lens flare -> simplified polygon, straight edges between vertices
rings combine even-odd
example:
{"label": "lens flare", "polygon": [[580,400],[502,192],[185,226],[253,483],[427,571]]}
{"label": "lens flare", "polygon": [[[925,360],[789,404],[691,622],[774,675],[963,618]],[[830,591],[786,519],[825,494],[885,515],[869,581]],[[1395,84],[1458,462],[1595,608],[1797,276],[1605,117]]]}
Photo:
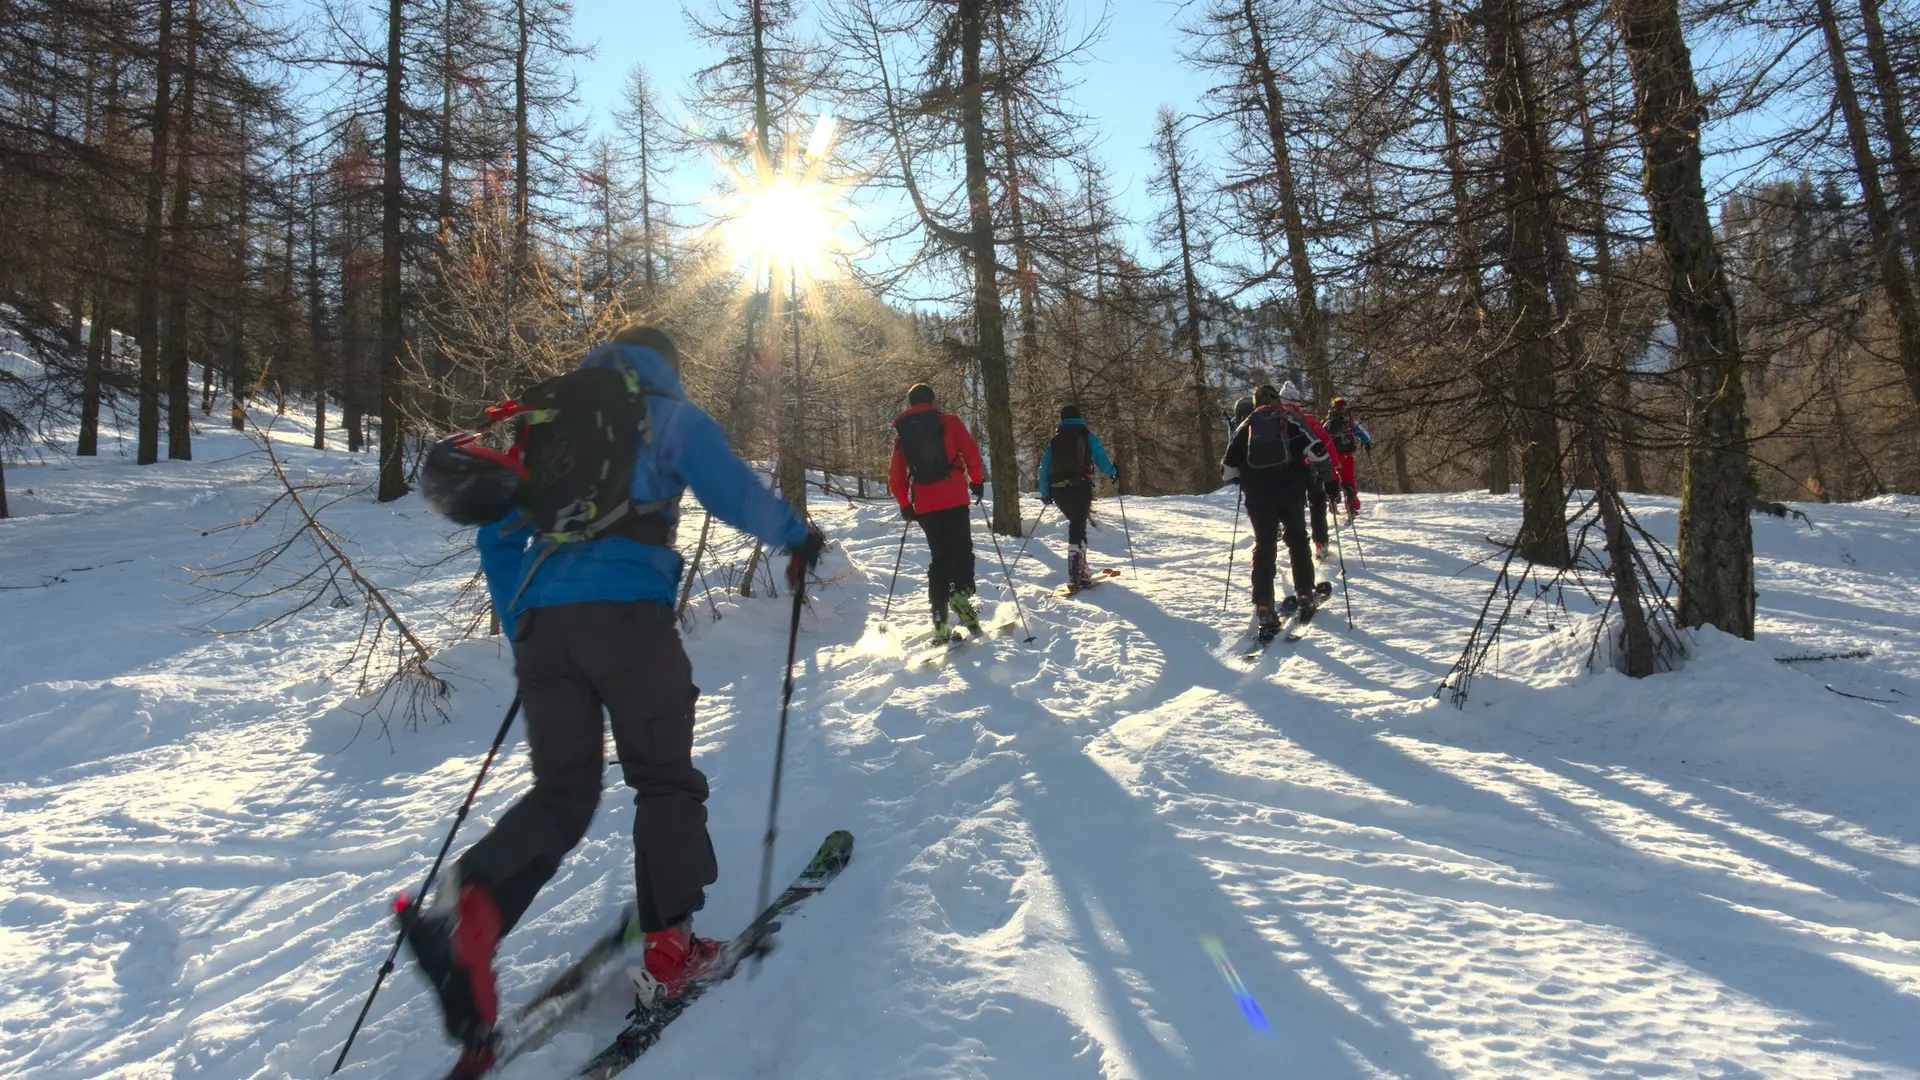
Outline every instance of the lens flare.
{"label": "lens flare", "polygon": [[796,138],[789,138],[784,159],[776,166],[756,150],[750,172],[727,166],[732,175],[734,192],[719,209],[728,248],[740,264],[752,270],[755,278],[773,267],[793,275],[798,281],[811,282],[827,276],[845,247],[841,230],[848,220],[843,189],[824,178],[837,126],[831,115],[823,113],[817,120],[802,158]]}
{"label": "lens flare", "polygon": [[1262,1011],[1248,989],[1235,970],[1219,939],[1212,937],[1201,938],[1201,944],[1225,980],[1249,1023],[1257,1032],[1270,1033],[1271,1028]]}

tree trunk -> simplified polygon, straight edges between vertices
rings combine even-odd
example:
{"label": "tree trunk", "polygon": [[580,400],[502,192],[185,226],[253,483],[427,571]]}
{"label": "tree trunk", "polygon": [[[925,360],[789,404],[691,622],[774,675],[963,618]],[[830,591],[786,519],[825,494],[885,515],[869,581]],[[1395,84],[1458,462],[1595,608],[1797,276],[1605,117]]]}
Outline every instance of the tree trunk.
{"label": "tree trunk", "polygon": [[[1453,34],[1438,0],[1428,0],[1428,48],[1435,69],[1434,88],[1446,146],[1445,154],[1455,223],[1454,260],[1461,290],[1461,317],[1471,326],[1470,341],[1483,342],[1487,307],[1467,169],[1463,154],[1458,114],[1454,101],[1448,46]],[[1511,491],[1512,432],[1506,397],[1506,360],[1496,348],[1479,348],[1482,357],[1474,366],[1474,376],[1479,384],[1479,429],[1488,454],[1483,483],[1490,494],[1505,496]],[[1395,451],[1404,457],[1404,444]]]}
{"label": "tree trunk", "polygon": [[1213,438],[1213,422],[1202,341],[1202,313],[1197,279],[1193,266],[1186,204],[1181,178],[1181,165],[1177,129],[1172,114],[1161,115],[1161,131],[1171,192],[1174,202],[1176,228],[1181,260],[1182,284],[1186,309],[1185,336],[1192,369],[1195,423],[1200,455],[1195,474],[1195,491],[1208,492],[1218,486],[1219,463]]}
{"label": "tree trunk", "polygon": [[313,448],[326,450],[327,385],[324,344],[324,303],[320,274],[317,225],[318,211],[313,180],[309,180],[307,218],[309,343],[314,401]]}
{"label": "tree trunk", "polygon": [[1556,567],[1568,566],[1571,558],[1566,531],[1566,497],[1555,403],[1554,321],[1550,297],[1552,188],[1547,173],[1549,149],[1540,123],[1516,0],[1489,0],[1483,5],[1491,109],[1499,124],[1499,159],[1509,232],[1505,260],[1509,282],[1512,351],[1515,357],[1513,386],[1521,438],[1522,508],[1519,554],[1531,562]]}
{"label": "tree trunk", "polygon": [[354,273],[343,272],[340,346],[339,397],[349,454],[363,450],[364,416],[361,382],[365,366],[362,362],[363,325],[361,287],[353,282]]}
{"label": "tree trunk", "polygon": [[639,125],[639,158],[640,208],[642,226],[643,270],[646,303],[650,308],[656,300],[656,272],[650,192],[650,153],[647,137],[647,118],[642,110],[637,107],[636,111],[642,114],[637,121]]}
{"label": "tree trunk", "polygon": [[[807,507],[806,474],[806,411],[800,342],[800,313],[797,286],[798,267],[788,265],[786,272],[792,350],[791,397],[786,417],[781,426],[780,454],[778,464],[780,485],[783,496],[804,515]],[[787,384],[786,380],[776,378],[776,393],[784,394]],[[776,350],[782,351],[777,332],[769,336]],[[776,360],[775,372],[785,366]]]}
{"label": "tree trunk", "polygon": [[981,62],[985,0],[958,0],[961,29],[963,151],[970,219],[967,253],[974,279],[975,350],[984,391],[990,472],[994,493],[991,528],[1000,535],[1019,536],[1023,525],[1019,502],[1020,488],[1004,334],[1004,318],[998,284],[995,237],[985,151],[986,139]]}
{"label": "tree trunk", "polygon": [[137,464],[151,464],[158,460],[159,330],[160,283],[165,269],[162,256],[161,236],[169,147],[171,107],[173,0],[158,0],[158,33],[156,49],[155,93],[151,125],[150,165],[146,183],[141,272],[138,299],[138,345],[140,353],[137,452]]}
{"label": "tree trunk", "polygon": [[230,424],[235,431],[245,431],[245,410],[252,386],[246,355],[246,324],[244,302],[247,292],[246,280],[250,239],[250,147],[246,114],[243,110],[239,115],[238,172],[233,265],[234,301],[228,314]]}
{"label": "tree trunk", "polygon": [[188,0],[186,15],[186,56],[179,102],[181,115],[168,243],[171,279],[162,361],[166,374],[168,406],[168,459],[191,460],[191,393],[189,363],[189,313],[186,280],[192,273],[191,177],[196,165],[194,139],[198,51],[197,0]]}
{"label": "tree trunk", "polygon": [[1876,92],[1880,100],[1883,128],[1893,169],[1894,188],[1904,223],[1908,257],[1914,266],[1920,267],[1920,166],[1916,162],[1903,101],[1904,88],[1895,73],[1894,64],[1889,52],[1881,17],[1880,0],[1859,0],[1868,54],[1874,75]]}
{"label": "tree trunk", "polygon": [[[379,388],[380,453],[377,501],[386,502],[400,498],[408,492],[402,476],[402,440],[399,402],[403,348],[401,257],[403,197],[401,126],[406,104],[403,93],[403,0],[389,0],[383,144],[382,229],[380,328],[377,383]],[[524,170],[524,143],[518,150],[520,167]],[[524,9],[522,5],[522,57],[524,61]]]}
{"label": "tree trunk", "polygon": [[[1039,351],[1037,308],[1037,276],[1032,267],[1030,248],[1026,234],[1025,210],[1021,187],[1020,162],[1016,145],[1010,93],[1004,86],[998,96],[1002,127],[1002,140],[1011,236],[1015,257],[1016,285],[1021,321],[1021,334],[1018,358],[1023,364],[1035,364]],[[1005,52],[1005,15],[1002,11],[995,20],[996,59],[1001,68],[1000,81],[1005,81],[1008,62]]]}
{"label": "tree trunk", "polygon": [[1855,89],[1843,38],[1831,0],[1815,0],[1832,70],[1836,100],[1847,131],[1882,286],[1895,327],[1900,366],[1905,375],[1911,398],[1920,405],[1920,311],[1916,310],[1912,283],[1880,180],[1879,169],[1863,111]]}
{"label": "tree trunk", "polygon": [[1324,315],[1317,301],[1317,283],[1308,250],[1306,232],[1298,200],[1284,113],[1284,105],[1257,20],[1253,0],[1241,0],[1253,51],[1254,74],[1263,92],[1261,104],[1273,152],[1276,186],[1297,308],[1295,329],[1296,362],[1303,362],[1307,369],[1316,408],[1325,409],[1335,394],[1327,352]]}
{"label": "tree trunk", "polygon": [[1700,127],[1703,115],[1676,0],[1610,0],[1632,68],[1641,143],[1646,164],[1643,179],[1657,240],[1669,268],[1668,314],[1677,334],[1677,359],[1689,382],[1688,443],[1683,479],[1679,540],[1679,618],[1684,626],[1710,624],[1749,641],[1754,635],[1754,581],[1750,502],[1752,495],[1744,385],[1734,305],[1721,262],[1701,176]]}
{"label": "tree trunk", "polygon": [[[528,0],[514,0],[516,27],[516,50],[514,58],[514,264],[516,275],[524,273],[530,262],[530,127],[528,80],[528,59],[530,47],[527,7]],[[404,8],[396,0],[391,9],[391,18],[396,28],[390,42],[390,64],[399,67],[398,28]],[[399,77],[391,76],[396,84]]]}
{"label": "tree trunk", "polygon": [[80,425],[76,456],[98,456],[98,428],[101,398],[101,380],[110,349],[112,330],[102,289],[96,289],[90,308],[87,355],[82,384]]}

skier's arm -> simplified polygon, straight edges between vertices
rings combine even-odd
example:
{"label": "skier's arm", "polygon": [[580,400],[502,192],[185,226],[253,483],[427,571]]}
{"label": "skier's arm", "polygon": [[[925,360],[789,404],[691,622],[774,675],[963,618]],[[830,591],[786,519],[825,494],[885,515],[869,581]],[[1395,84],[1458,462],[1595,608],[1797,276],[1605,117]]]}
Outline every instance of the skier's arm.
{"label": "skier's arm", "polygon": [[980,484],[985,482],[984,464],[979,446],[964,422],[952,414],[947,414],[945,418],[949,432],[958,433],[960,448],[967,470],[970,483]]}
{"label": "skier's arm", "polygon": [[903,510],[911,509],[912,496],[906,462],[898,438],[895,438],[889,465],[888,485],[889,490]]}
{"label": "skier's arm", "polygon": [[1043,451],[1038,470],[1038,494],[1044,501],[1050,497],[1051,439]]}
{"label": "skier's arm", "polygon": [[1362,444],[1370,448],[1371,442],[1370,435],[1362,425],[1356,420],[1352,422],[1354,430],[1356,436]]}
{"label": "skier's arm", "polygon": [[1094,464],[1100,471],[1111,477],[1117,477],[1117,471],[1098,436],[1089,431],[1088,436],[1090,453]]}
{"label": "skier's arm", "polygon": [[531,525],[523,523],[509,529],[516,516],[510,515],[507,519],[480,527],[476,532],[475,540],[492,605],[499,618],[503,632],[510,642],[513,638],[514,620],[510,605],[520,583],[527,545],[533,531]]}
{"label": "skier's arm", "polygon": [[788,549],[796,548],[806,540],[807,526],[790,504],[767,488],[760,475],[731,451],[718,424],[702,410],[688,403],[681,408],[676,419],[676,468],[702,504],[721,521],[766,543]]}
{"label": "skier's arm", "polygon": [[1245,423],[1236,426],[1231,436],[1222,462],[1223,466],[1237,470],[1245,465],[1246,441],[1242,436],[1245,429]]}

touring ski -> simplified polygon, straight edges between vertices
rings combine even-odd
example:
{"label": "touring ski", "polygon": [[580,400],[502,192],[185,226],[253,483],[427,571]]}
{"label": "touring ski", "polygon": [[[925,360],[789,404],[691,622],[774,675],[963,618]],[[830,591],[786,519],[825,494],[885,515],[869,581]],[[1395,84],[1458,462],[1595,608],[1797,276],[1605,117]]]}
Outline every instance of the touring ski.
{"label": "touring ski", "polygon": [[780,927],[780,917],[814,894],[823,890],[851,860],[854,842],[852,834],[843,830],[828,834],[805,869],[742,932],[724,945],[718,961],[707,973],[689,982],[679,996],[666,1003],[635,1009],[626,1028],[584,1068],[574,1075],[581,1080],[608,1080],[629,1067],[638,1057],[658,1041],[667,1026],[708,990],[731,977],[746,960],[769,951],[772,939]]}
{"label": "touring ski", "polygon": [[1108,580],[1121,574],[1120,569],[1107,568],[1093,574],[1089,583],[1079,586],[1069,584],[1055,590],[1055,595],[1061,597],[1068,597],[1096,588]]}
{"label": "touring ski", "polygon": [[1295,642],[1301,639],[1300,627],[1310,622],[1320,605],[1331,598],[1333,590],[1332,582],[1321,581],[1316,583],[1311,604],[1303,608],[1295,597],[1289,597],[1282,601],[1279,609],[1280,621],[1272,630],[1261,630],[1256,633],[1253,648],[1240,654],[1243,660],[1250,661],[1258,659],[1276,638],[1283,638],[1288,642]]}
{"label": "touring ski", "polygon": [[986,626],[978,633],[955,637],[943,642],[936,642],[930,648],[919,653],[911,658],[908,666],[919,666],[936,662],[950,653],[991,636],[996,636],[1017,626],[1017,622],[1010,621]]}

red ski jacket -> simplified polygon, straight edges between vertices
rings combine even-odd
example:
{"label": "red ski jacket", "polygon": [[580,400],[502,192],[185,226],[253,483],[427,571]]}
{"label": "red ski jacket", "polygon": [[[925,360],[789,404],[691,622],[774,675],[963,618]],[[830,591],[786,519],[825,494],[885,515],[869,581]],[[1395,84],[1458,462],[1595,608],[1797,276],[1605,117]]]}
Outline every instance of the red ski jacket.
{"label": "red ski jacket", "polygon": [[[889,471],[889,489],[903,509],[909,507],[916,513],[929,513],[966,505],[972,500],[968,483],[984,483],[984,467],[979,447],[963,421],[953,414],[942,414],[946,450],[951,460],[957,457],[964,468],[956,468],[945,478],[935,483],[923,485],[913,483],[897,435],[894,442]],[[933,404],[915,405],[902,413],[895,420],[917,412],[938,411]]]}

